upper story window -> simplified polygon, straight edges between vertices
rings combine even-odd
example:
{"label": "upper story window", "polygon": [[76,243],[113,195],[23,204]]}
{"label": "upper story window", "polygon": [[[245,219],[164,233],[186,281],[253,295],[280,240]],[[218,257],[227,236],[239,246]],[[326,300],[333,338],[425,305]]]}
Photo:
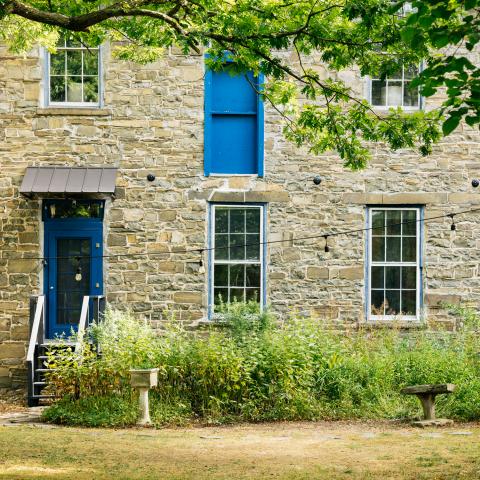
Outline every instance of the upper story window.
{"label": "upper story window", "polygon": [[228,63],[224,70],[219,72],[207,71],[205,81],[205,154],[204,158],[205,175],[215,174],[228,175],[263,175],[263,103],[259,97],[258,91],[260,86],[259,78],[255,77],[251,71],[238,75],[230,75]]}
{"label": "upper story window", "polygon": [[100,102],[100,61],[99,48],[84,46],[78,42],[62,38],[57,48],[57,53],[47,54],[47,65],[48,79],[46,97],[50,106],[99,106]]}
{"label": "upper story window", "polygon": [[401,107],[405,109],[419,109],[421,104],[419,91],[418,87],[414,88],[409,87],[411,81],[418,73],[420,69],[416,66],[412,66],[408,67],[404,66],[391,76],[384,79],[376,78],[371,78],[370,85],[369,99],[372,106],[385,108],[396,107]]}
{"label": "upper story window", "polygon": [[421,243],[420,208],[370,208],[369,213],[370,228],[369,233],[369,248],[367,260],[368,266],[368,295],[367,299],[368,309],[368,318],[373,319],[387,319],[391,318],[414,319],[420,319],[421,289]]}
{"label": "upper story window", "polygon": [[243,302],[256,299],[262,306],[264,302],[264,284],[265,280],[264,251],[264,207],[252,205],[212,205],[212,212],[210,241],[213,248],[211,255],[210,296],[212,304],[228,303],[236,301]]}

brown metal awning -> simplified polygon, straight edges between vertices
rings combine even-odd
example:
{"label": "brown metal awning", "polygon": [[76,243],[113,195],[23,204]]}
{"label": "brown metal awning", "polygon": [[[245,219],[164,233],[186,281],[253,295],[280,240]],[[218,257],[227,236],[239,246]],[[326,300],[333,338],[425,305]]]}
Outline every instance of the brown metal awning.
{"label": "brown metal awning", "polygon": [[68,167],[46,166],[44,167],[27,167],[20,189],[21,194],[30,198],[36,197],[57,196],[94,197],[96,198],[115,195],[116,167]]}

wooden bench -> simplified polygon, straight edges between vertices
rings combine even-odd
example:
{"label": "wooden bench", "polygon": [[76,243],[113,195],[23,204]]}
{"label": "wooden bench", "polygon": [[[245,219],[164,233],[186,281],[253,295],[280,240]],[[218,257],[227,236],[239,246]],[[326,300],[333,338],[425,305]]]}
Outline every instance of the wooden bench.
{"label": "wooden bench", "polygon": [[419,399],[422,405],[424,414],[424,421],[436,421],[435,414],[435,397],[439,394],[450,394],[455,390],[456,386],[453,384],[428,384],[426,385],[418,385],[406,387],[401,390],[401,394],[412,395],[416,395]]}

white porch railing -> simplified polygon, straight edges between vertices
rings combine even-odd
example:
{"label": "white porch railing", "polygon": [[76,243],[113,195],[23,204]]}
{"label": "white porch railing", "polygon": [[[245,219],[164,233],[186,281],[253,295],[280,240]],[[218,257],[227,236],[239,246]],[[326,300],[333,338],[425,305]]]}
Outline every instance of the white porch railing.
{"label": "white porch railing", "polygon": [[[31,312],[34,312],[33,322],[31,318],[31,327],[30,336],[26,360],[33,363],[34,359],[35,348],[38,343],[42,343],[44,334],[45,316],[45,295],[41,295],[36,297],[32,297],[30,301],[31,303]],[[39,333],[41,333],[41,338],[39,342]],[[32,308],[35,303],[35,309]]]}
{"label": "white porch railing", "polygon": [[103,307],[105,298],[102,294],[97,296],[84,296],[82,303],[80,318],[78,326],[76,339],[75,346],[75,351],[80,353],[82,352],[84,335],[85,335],[85,331],[88,326],[90,319],[90,301],[92,301],[93,311],[93,321],[100,321],[100,316],[103,312]]}

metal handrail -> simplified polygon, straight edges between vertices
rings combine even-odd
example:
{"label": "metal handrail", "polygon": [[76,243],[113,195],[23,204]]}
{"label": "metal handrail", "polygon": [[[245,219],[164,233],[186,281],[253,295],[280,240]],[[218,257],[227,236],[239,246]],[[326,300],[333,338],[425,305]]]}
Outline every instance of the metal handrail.
{"label": "metal handrail", "polygon": [[[41,295],[36,297],[36,302],[34,315],[33,319],[33,323],[31,325],[31,329],[29,343],[26,358],[27,362],[34,362],[34,357],[35,347],[38,341],[38,336],[40,329],[40,327],[44,325],[45,307],[45,295]],[[31,299],[32,305],[35,300],[35,297]]]}
{"label": "metal handrail", "polygon": [[84,296],[83,298],[81,311],[80,318],[78,326],[75,347],[75,351],[81,353],[83,344],[83,340],[86,329],[89,323],[90,311],[90,300],[96,301],[96,310],[94,304],[94,316],[96,311],[98,318],[95,320],[99,320],[100,314],[101,312],[100,303],[105,297],[102,295],[98,295],[94,296]]}

